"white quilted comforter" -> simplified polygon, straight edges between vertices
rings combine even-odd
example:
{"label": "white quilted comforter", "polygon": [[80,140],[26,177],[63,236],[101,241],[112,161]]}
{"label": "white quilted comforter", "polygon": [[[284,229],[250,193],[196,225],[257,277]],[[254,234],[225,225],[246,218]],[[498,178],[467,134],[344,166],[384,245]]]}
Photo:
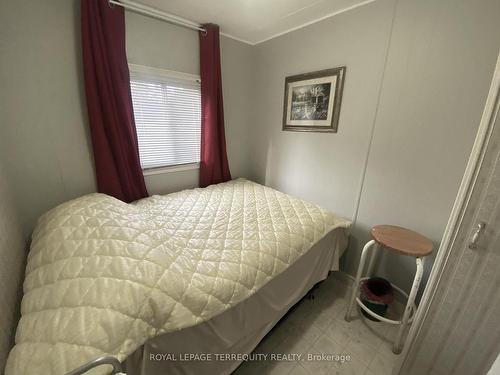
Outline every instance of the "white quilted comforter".
{"label": "white quilted comforter", "polygon": [[350,223],[315,205],[246,180],[240,179],[202,189],[188,190],[164,196],[154,196],[130,205],[105,195],[92,194],[64,203],[42,216],[35,230],[28,260],[22,305],[22,316],[16,334],[16,344],[9,357],[5,374],[62,374],[98,356],[113,355],[123,360],[149,338],[206,321],[250,296],[275,276],[283,271],[334,227],[348,227]]}

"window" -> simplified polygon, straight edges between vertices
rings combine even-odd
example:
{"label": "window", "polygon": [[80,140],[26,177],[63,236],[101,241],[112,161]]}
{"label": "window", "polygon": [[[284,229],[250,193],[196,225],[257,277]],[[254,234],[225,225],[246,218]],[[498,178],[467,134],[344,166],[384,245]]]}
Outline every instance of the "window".
{"label": "window", "polygon": [[142,168],[147,169],[195,163],[200,163],[201,116],[200,82],[199,77],[187,74],[146,67],[130,65],[132,99],[138,139],[140,159]]}

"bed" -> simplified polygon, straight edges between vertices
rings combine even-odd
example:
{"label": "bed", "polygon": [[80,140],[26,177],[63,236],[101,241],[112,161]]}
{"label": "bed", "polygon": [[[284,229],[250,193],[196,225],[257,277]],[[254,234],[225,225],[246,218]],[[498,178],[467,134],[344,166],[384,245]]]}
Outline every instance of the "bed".
{"label": "bed", "polygon": [[41,217],[34,232],[27,267],[21,311],[22,315],[16,333],[16,343],[7,360],[6,375],[29,374],[63,374],[99,356],[113,355],[125,364],[127,375],[184,374],[228,374],[238,366],[242,359],[235,356],[206,361],[200,356],[191,360],[177,360],[181,354],[196,353],[228,354],[249,353],[280,318],[315,284],[325,278],[330,270],[338,269],[338,260],[347,244],[349,222],[318,206],[244,179],[239,179],[201,189],[188,190],[163,196],[153,196],[129,205],[103,194],[91,194],[60,205]]}

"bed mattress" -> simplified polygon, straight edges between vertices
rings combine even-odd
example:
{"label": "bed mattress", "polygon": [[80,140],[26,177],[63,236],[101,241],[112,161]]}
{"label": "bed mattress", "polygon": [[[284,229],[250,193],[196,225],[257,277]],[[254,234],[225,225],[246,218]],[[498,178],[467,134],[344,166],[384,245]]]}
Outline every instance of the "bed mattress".
{"label": "bed mattress", "polygon": [[161,196],[154,196],[130,205],[103,194],[91,194],[60,205],[41,217],[35,230],[28,260],[20,320],[16,334],[16,343],[8,358],[6,374],[63,374],[98,356],[113,355],[122,361],[148,340],[175,331],[201,324],[225,312],[253,295],[296,262],[327,234],[337,228],[347,228],[351,223],[315,205],[247,180],[239,179],[227,183]]}
{"label": "bed mattress", "polygon": [[[127,375],[228,375],[244,361],[249,359],[244,354],[251,354],[262,339],[288,311],[295,304],[309,292],[313,286],[327,277],[330,271],[338,271],[339,258],[345,250],[348,242],[348,231],[344,228],[336,228],[324,237],[282,273],[276,276],[254,294],[231,308],[203,323],[180,330],[174,331],[152,338],[128,357],[124,364]],[[272,361],[270,357],[255,356],[251,359]]]}

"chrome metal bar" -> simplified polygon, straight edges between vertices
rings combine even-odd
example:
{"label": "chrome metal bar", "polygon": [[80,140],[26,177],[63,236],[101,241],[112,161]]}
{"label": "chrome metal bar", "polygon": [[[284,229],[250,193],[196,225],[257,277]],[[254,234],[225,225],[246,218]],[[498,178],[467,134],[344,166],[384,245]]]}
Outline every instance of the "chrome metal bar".
{"label": "chrome metal bar", "polygon": [[376,242],[373,247],[372,253],[371,253],[366,275],[369,277],[370,277],[374,276],[373,271],[374,273],[375,264],[377,256],[378,252],[379,254],[380,245]]}
{"label": "chrome metal bar", "polygon": [[362,251],[360,262],[359,264],[355,281],[352,287],[351,296],[347,311],[345,316],[345,320],[349,322],[351,319],[352,310],[359,290],[359,286],[361,278],[364,268],[368,251],[375,243],[374,239],[366,243]]}
{"label": "chrome metal bar", "polygon": [[115,357],[111,356],[104,356],[96,359],[83,365],[65,375],[82,375],[94,368],[105,365],[112,366],[112,372],[109,373],[109,375],[120,375],[118,374],[127,375],[122,373],[122,369],[121,364]]}
{"label": "chrome metal bar", "polygon": [[167,13],[149,6],[139,3],[127,0],[108,0],[110,5],[116,5],[140,14],[141,14],[155,18],[171,23],[195,30],[201,31],[205,32],[206,30],[201,25],[197,23],[172,14]]}
{"label": "chrome metal bar", "polygon": [[403,344],[403,338],[404,332],[409,322],[410,315],[419,287],[422,277],[424,265],[424,258],[416,258],[416,271],[414,279],[412,286],[404,312],[398,334],[395,342],[393,348],[393,352],[396,354],[402,353],[401,352]]}
{"label": "chrome metal bar", "polygon": [[362,309],[368,314],[374,318],[379,320],[382,322],[395,325],[400,325],[402,321],[396,320],[394,320],[386,318],[376,313],[375,313],[366,306],[362,302],[359,297],[356,297],[356,301],[357,303],[360,307]]}

